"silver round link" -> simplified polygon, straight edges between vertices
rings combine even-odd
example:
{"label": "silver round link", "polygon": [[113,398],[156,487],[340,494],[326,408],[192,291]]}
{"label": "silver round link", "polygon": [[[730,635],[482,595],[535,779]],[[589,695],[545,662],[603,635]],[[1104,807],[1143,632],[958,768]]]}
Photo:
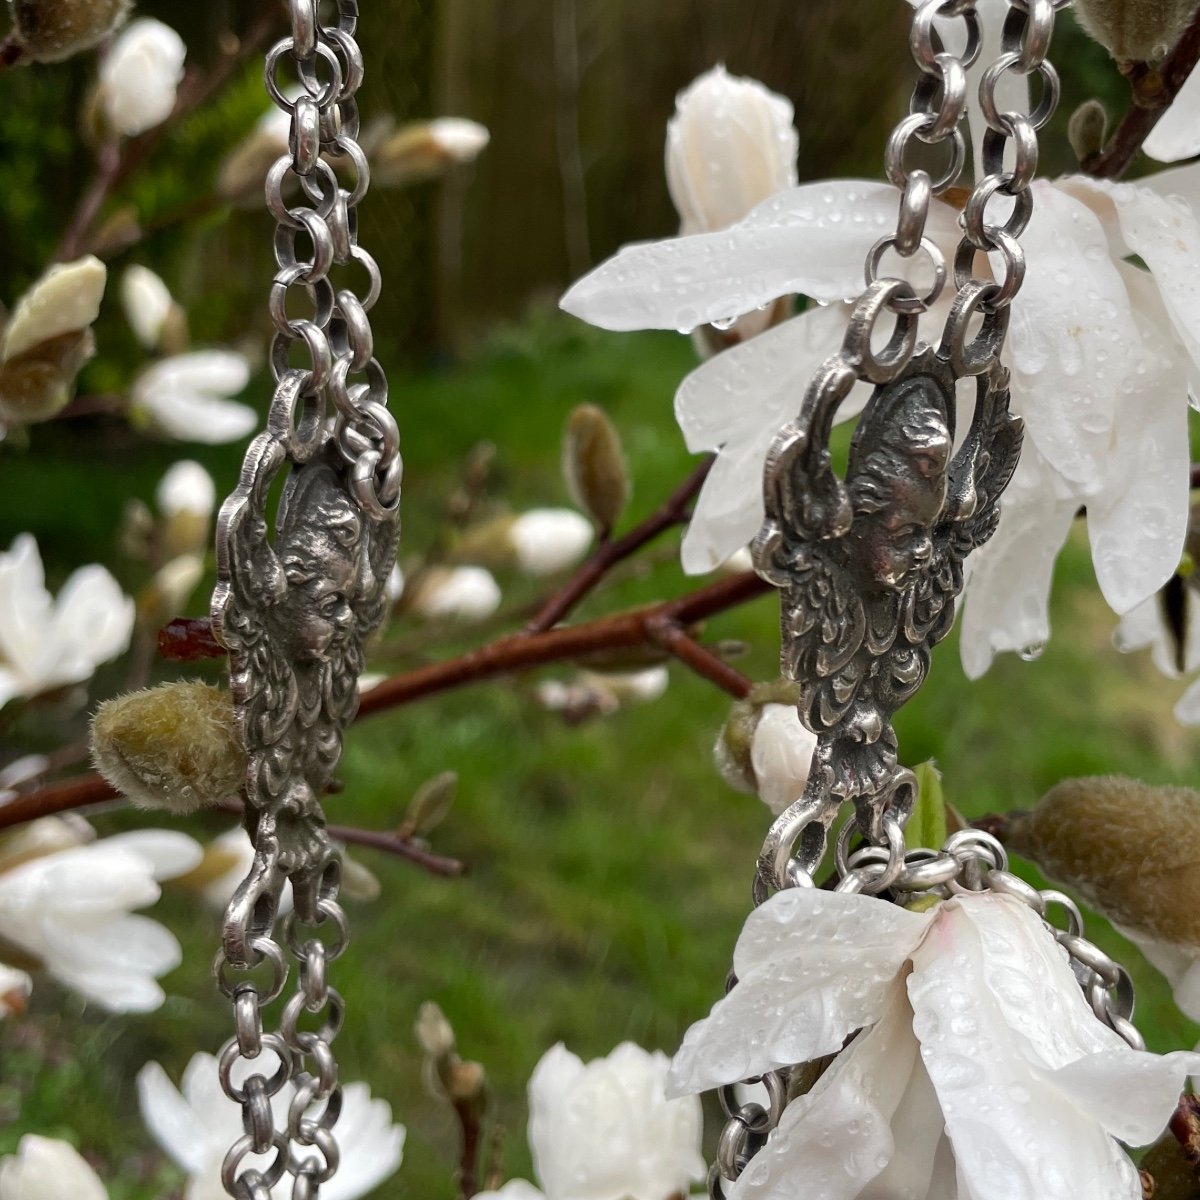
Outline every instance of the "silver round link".
{"label": "silver round link", "polygon": [[[901,296],[893,297],[887,305],[890,312],[902,314],[919,314],[928,310],[938,299],[945,285],[948,275],[947,264],[940,248],[930,238],[921,238],[918,249],[924,251],[933,266],[934,279],[924,295]],[[880,263],[888,250],[893,249],[900,253],[897,243],[897,235],[886,235],[878,240],[869,251],[864,272],[868,287],[877,282]]]}
{"label": "silver round link", "polygon": [[310,59],[315,50],[318,26],[318,0],[291,0],[290,11],[292,34],[292,54],[298,60]]}
{"label": "silver round link", "polygon": [[893,243],[898,254],[905,258],[912,256],[922,244],[926,222],[933,195],[931,180],[927,172],[919,169],[910,173],[903,189]]}
{"label": "silver round link", "polygon": [[295,101],[290,139],[290,149],[292,156],[292,168],[298,176],[307,176],[315,169],[321,150],[321,115],[316,100],[308,95],[302,95]]}

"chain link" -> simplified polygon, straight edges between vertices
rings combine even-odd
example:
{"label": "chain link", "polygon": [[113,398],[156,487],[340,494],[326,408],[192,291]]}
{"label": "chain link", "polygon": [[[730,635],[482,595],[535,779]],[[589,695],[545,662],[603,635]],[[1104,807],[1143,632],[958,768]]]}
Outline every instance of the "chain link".
{"label": "chain link", "polygon": [[[277,382],[298,390],[303,412],[291,441],[301,444],[321,438],[329,399],[334,405],[336,444],[350,470],[353,494],[365,512],[379,519],[397,509],[402,472],[397,424],[387,408],[387,381],[374,355],[369,313],[380,293],[380,273],[374,258],[358,244],[358,205],[368,189],[370,173],[367,158],[358,142],[359,118],[356,94],[363,77],[363,58],[354,36],[358,13],[358,0],[338,0],[336,23],[321,25],[317,0],[289,0],[292,32],[266,54],[266,88],[274,103],[290,116],[289,152],[278,159],[266,177],[266,204],[278,223],[273,246],[278,270],[271,289],[269,309],[275,331],[269,359]],[[367,276],[365,295],[330,279],[336,268],[355,269]],[[298,291],[308,302],[304,316],[289,313],[289,299]],[[298,78],[290,88],[279,84],[280,65],[288,62]]]}

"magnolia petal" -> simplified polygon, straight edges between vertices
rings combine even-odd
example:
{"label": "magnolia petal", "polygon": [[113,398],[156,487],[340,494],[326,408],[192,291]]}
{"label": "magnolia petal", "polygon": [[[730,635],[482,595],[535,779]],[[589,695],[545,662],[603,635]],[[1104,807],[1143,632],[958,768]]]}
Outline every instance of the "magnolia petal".
{"label": "magnolia petal", "polygon": [[1148,273],[1124,264],[1122,270],[1135,309],[1141,344],[1135,355],[1135,371],[1121,383],[1106,484],[1100,495],[1087,501],[1087,523],[1096,577],[1107,602],[1118,614],[1127,612],[1159,591],[1176,570],[1186,541],[1189,518],[1190,458],[1188,431],[1187,376],[1182,359],[1163,335],[1169,324],[1155,285]]}
{"label": "magnolia petal", "polygon": [[139,1105],[143,1122],[158,1145],[170,1158],[190,1174],[198,1174],[206,1168],[208,1147],[195,1112],[173,1084],[160,1064],[151,1060],[139,1070],[136,1080]]}
{"label": "magnolia petal", "polygon": [[122,973],[158,976],[177,967],[182,959],[180,945],[172,933],[153,919],[139,915],[126,915],[100,925],[82,928],[49,923],[43,931],[43,946],[50,969],[61,978],[77,971],[103,974]]}
{"label": "magnolia petal", "polygon": [[474,1200],[545,1200],[543,1193],[526,1180],[517,1178],[510,1180],[497,1190],[481,1192],[475,1194]]}
{"label": "magnolia petal", "polygon": [[1079,501],[1057,497],[1049,468],[1031,445],[1025,444],[1015,476],[1002,498],[1000,521],[992,539],[968,559],[969,577],[964,593],[960,637],[960,652],[964,671],[970,679],[980,678],[988,668],[997,652],[1035,650],[1046,643],[1050,632],[1048,603],[1055,559],[1067,538]]}
{"label": "magnolia petal", "polygon": [[1089,180],[1088,186],[1111,197],[1116,209],[1122,232],[1131,252],[1140,256],[1152,273],[1171,321],[1195,363],[1200,364],[1200,224],[1189,202],[1134,184],[1117,184],[1104,180]]}
{"label": "magnolia petal", "polygon": [[1185,166],[1161,171],[1139,179],[1137,186],[1147,188],[1159,195],[1172,199],[1181,200],[1188,204],[1194,213],[1200,213],[1200,163],[1191,163]]}
{"label": "magnolia petal", "polygon": [[1076,197],[1040,180],[1035,185],[1035,213],[1023,238],[1028,264],[1024,284],[1014,303],[1009,347],[1014,380],[1014,407],[1026,419],[1027,436],[1054,468],[1068,479],[1090,486],[1102,477],[1114,415],[1114,382],[1132,374],[1131,353],[1139,340],[1125,285],[1110,255],[1107,236],[1096,214]]}
{"label": "magnolia petal", "polygon": [[61,1140],[29,1134],[21,1138],[17,1154],[0,1160],[0,1199],[5,1200],[107,1200],[107,1192],[102,1182],[88,1163],[72,1146]]}
{"label": "magnolia petal", "polygon": [[393,1123],[391,1106],[382,1099],[372,1098],[368,1086],[361,1082],[353,1082],[344,1086],[342,1115],[339,1121],[339,1140],[344,1160],[338,1172],[321,1190],[328,1200],[354,1200],[371,1191],[396,1172],[401,1163],[406,1136],[406,1127]]}
{"label": "magnolia petal", "polygon": [[[1141,1194],[1139,1175],[1128,1157],[1095,1120],[1065,1100],[1064,1094],[1022,1052],[1032,1039],[1013,1030],[992,989],[997,984],[1034,991],[1037,1003],[1023,1014],[1028,1027],[1045,1021],[1049,1038],[1056,1031],[1036,1004],[1047,999],[1060,1009],[1059,981],[1014,979],[998,969],[988,970],[988,960],[1001,948],[989,940],[986,949],[974,922],[963,918],[969,903],[943,905],[934,929],[914,954],[908,986],[921,1053],[938,1097],[960,1171],[974,1200],[1137,1200]],[[1006,940],[1025,943],[1026,937],[1009,927]],[[1082,1006],[1082,995],[1073,980],[1070,985]],[[981,1038],[989,1043],[987,1052],[981,1052]],[[1043,926],[1040,939],[1051,940]],[[971,897],[971,908],[984,897]],[[1017,954],[1027,966],[1028,955]]]}
{"label": "magnolia petal", "polygon": [[105,839],[105,844],[129,850],[150,865],[153,878],[160,881],[170,879],[185,874],[195,868],[203,857],[204,852],[199,843],[189,836],[173,830],[145,829],[115,835]]}
{"label": "magnolia petal", "polygon": [[692,518],[681,542],[681,560],[684,571],[689,574],[703,574],[718,567],[756,535],[764,517],[760,480],[767,446],[754,442],[747,445],[730,445],[718,457],[705,480],[693,510]]}
{"label": "magnolia petal", "polygon": [[1124,937],[1136,945],[1148,962],[1159,971],[1171,986],[1176,1006],[1191,1020],[1200,1022],[1200,956],[1180,946],[1146,938],[1136,931],[1114,923],[1114,927]]}
{"label": "magnolia petal", "polygon": [[667,1086],[670,1094],[698,1092],[836,1052],[850,1033],[878,1019],[886,1009],[890,985],[929,925],[930,915],[909,912],[871,897],[796,888],[778,892],[750,915],[733,952],[737,986],[714,1006],[709,1017],[690,1027],[674,1060]]}
{"label": "magnolia petal", "polygon": [[116,580],[103,566],[92,564],[72,573],[57,597],[50,633],[50,640],[61,647],[64,660],[76,656],[81,670],[70,672],[71,678],[62,677],[61,682],[76,682],[87,678],[98,664],[111,660],[128,649],[135,617],[135,606],[132,599],[125,596]]}
{"label": "magnolia petal", "polygon": [[[855,296],[863,289],[861,262],[877,238],[894,231],[899,193],[888,184],[844,180],[802,185],[772,196],[727,230],[628,246],[572,286],[559,303],[567,311],[601,327],[616,330],[662,328],[688,331],[699,325],[732,319],[790,293],[799,293],[827,302]],[[926,225],[926,235],[947,245],[957,240],[956,212],[947,205],[934,201]]]}
{"label": "magnolia petal", "polygon": [[253,409],[241,403],[209,396],[177,394],[172,396],[157,396],[138,405],[136,410],[160,436],[209,444],[221,444],[242,439],[258,426],[258,416]]}
{"label": "magnolia petal", "polygon": [[1182,725],[1200,725],[1200,680],[1196,680],[1186,691],[1176,704],[1173,711],[1175,717]]}
{"label": "magnolia petal", "polygon": [[1166,112],[1161,117],[1143,143],[1143,149],[1149,157],[1164,162],[1174,162],[1200,154],[1200,70],[1193,70],[1185,81]]}
{"label": "magnolia petal", "polygon": [[[847,327],[848,307],[839,304],[816,306],[749,341],[741,343],[706,361],[683,380],[675,396],[675,413],[689,451],[719,450],[729,440],[750,435],[768,444],[779,427],[798,413],[808,384],[822,363],[838,350]],[[854,414],[838,410],[840,420]]]}
{"label": "magnolia petal", "polygon": [[[789,1104],[763,1149],[753,1157],[729,1192],[730,1200],[853,1200],[863,1197],[890,1198],[905,1196],[926,1197],[942,1123],[940,1113],[920,1060],[903,985],[897,979],[888,990],[886,1009],[878,1022],[860,1034],[835,1059],[810,1092]],[[893,1137],[892,1119],[906,1102],[914,1106],[904,1117],[919,1141],[916,1146],[904,1145]],[[910,1180],[918,1185],[917,1191],[900,1191],[895,1187]],[[924,1089],[913,1081],[915,1074],[925,1078]],[[880,1172],[891,1177],[889,1190]]]}

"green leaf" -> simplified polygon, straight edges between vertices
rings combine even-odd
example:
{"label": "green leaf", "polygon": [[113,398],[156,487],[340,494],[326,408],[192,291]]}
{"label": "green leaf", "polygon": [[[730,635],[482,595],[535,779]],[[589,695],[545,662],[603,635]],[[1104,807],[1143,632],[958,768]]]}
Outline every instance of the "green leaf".
{"label": "green leaf", "polygon": [[914,767],[918,788],[918,795],[906,829],[906,843],[911,848],[921,847],[940,848],[947,837],[946,810],[940,772],[932,759]]}

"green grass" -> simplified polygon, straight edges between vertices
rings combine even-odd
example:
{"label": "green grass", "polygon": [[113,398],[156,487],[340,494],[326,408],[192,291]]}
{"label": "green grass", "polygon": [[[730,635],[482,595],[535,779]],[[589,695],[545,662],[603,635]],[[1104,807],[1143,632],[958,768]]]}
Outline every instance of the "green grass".
{"label": "green grass", "polygon": [[[449,767],[460,772],[459,799],[434,846],[471,864],[469,876],[453,883],[360,851],[384,886],[380,901],[350,907],[355,940],[334,971],[350,1010],[338,1047],[344,1079],[366,1079],[410,1128],[406,1161],[389,1194],[451,1197],[456,1130],[450,1113],[423,1094],[412,1026],[420,1002],[434,998],[457,1027],[462,1052],[488,1067],[494,1116],[506,1129],[505,1173],[529,1175],[523,1086],[539,1055],[560,1038],[584,1057],[604,1054],[626,1037],[668,1051],[720,993],[732,945],[748,908],[753,861],[769,818],[756,800],[732,793],[711,769],[710,748],[728,700],[678,667],[666,698],[572,729],[533,705],[525,678],[467,689],[366,721],[351,732],[344,765],[345,791],[328,805],[334,820],[380,827],[395,823],[419,782]],[[1178,687],[1158,677],[1144,658],[1119,658],[1108,643],[1114,621],[1098,597],[1082,537],[1075,538],[1059,564],[1050,648],[1036,663],[1007,656],[978,684],[963,679],[953,638],[937,652],[930,681],[897,721],[905,761],[939,760],[948,800],[969,815],[1031,803],[1062,776],[1114,771],[1161,783],[1193,783],[1199,742],[1169,715]],[[669,335],[606,336],[557,318],[538,316],[498,335],[469,362],[394,382],[391,396],[405,439],[405,552],[422,549],[438,534],[445,496],[471,446],[483,435],[497,446],[496,488],[514,508],[566,500],[557,472],[558,435],[569,407],[584,400],[605,405],[624,433],[635,484],[632,519],[655,506],[689,466],[670,412],[673,386],[693,362],[687,340]],[[179,1177],[162,1167],[136,1117],[132,1079],[143,1060],[157,1057],[176,1078],[195,1049],[215,1050],[232,1025],[208,978],[219,918],[170,890],[155,912],[184,940],[187,962],[167,980],[170,1001],[150,1017],[105,1018],[39,981],[32,1018],[0,1030],[0,1152],[27,1131],[72,1132],[101,1166],[116,1200],[150,1200]],[[150,498],[156,477],[180,449],[138,446],[109,426],[34,432],[30,453],[4,452],[3,477],[21,502],[0,516],[0,545],[21,527],[38,531],[55,580],[81,561],[107,559],[124,497]],[[1193,1044],[1198,1032],[1177,1014],[1159,978],[1100,921],[1092,920],[1090,934],[1130,963],[1141,991],[1140,1024],[1156,1050]],[[751,650],[738,665],[757,678],[773,675],[777,636],[774,601],[766,598],[712,622],[705,637],[744,639]],[[677,594],[689,586],[674,564],[674,538],[653,565],[589,602],[585,612]],[[46,742],[59,725],[28,709],[3,730],[7,750]],[[235,477],[236,451],[223,449],[203,454],[224,488]],[[505,579],[516,609],[536,598],[531,585]],[[103,831],[146,820],[116,813],[96,819]],[[223,823],[200,817],[186,826],[203,837]]]}

